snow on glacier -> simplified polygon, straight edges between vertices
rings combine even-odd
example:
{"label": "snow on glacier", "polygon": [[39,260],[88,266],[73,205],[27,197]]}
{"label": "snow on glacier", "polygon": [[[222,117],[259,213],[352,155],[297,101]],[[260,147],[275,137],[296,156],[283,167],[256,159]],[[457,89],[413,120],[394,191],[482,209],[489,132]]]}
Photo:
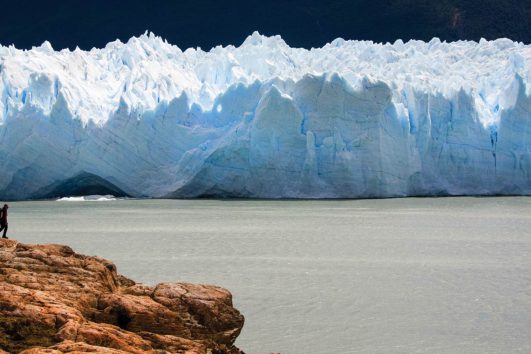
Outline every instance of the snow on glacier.
{"label": "snow on glacier", "polygon": [[126,43],[111,42],[104,49],[55,51],[49,42],[27,51],[0,45],[0,199],[28,199],[73,189],[95,175],[91,183],[107,182],[131,196],[180,197],[212,196],[216,197],[321,198],[379,197],[435,195],[531,194],[531,90],[528,86],[531,76],[531,46],[505,39],[475,42],[408,41],[383,44],[337,39],[321,48],[290,48],[279,36],[267,37],[254,32],[241,46],[216,47],[207,52],[191,48],[184,51],[149,32]]}

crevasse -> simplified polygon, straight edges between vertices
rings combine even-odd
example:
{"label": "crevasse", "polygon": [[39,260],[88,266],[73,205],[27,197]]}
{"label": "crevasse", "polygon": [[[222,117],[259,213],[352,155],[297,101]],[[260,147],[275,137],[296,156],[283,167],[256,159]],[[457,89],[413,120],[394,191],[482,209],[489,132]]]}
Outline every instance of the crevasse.
{"label": "crevasse", "polygon": [[265,37],[255,32],[239,47],[217,47],[207,52],[195,48],[183,51],[150,33],[131,38],[127,43],[111,42],[104,49],[54,51],[49,42],[27,51],[0,45],[0,199],[55,197],[96,192],[157,197],[202,197],[327,198],[383,197],[419,195],[446,195],[531,194],[531,99],[527,84],[531,75],[531,47],[507,40],[444,43],[435,38],[428,43],[417,41],[383,44],[337,39],[319,49],[290,48],[279,36]]}

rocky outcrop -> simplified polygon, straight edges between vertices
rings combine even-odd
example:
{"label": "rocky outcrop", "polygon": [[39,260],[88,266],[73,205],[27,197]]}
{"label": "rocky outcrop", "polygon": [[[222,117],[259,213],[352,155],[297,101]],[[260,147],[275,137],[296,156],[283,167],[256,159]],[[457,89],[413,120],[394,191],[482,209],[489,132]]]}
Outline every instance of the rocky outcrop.
{"label": "rocky outcrop", "polygon": [[118,274],[114,264],[102,258],[79,255],[67,246],[55,245],[29,245],[10,240],[0,240],[0,354],[2,350],[12,353],[64,353],[83,352],[118,353],[242,353],[233,343],[243,327],[244,317],[233,307],[231,293],[221,287],[181,283],[164,283],[153,287],[139,284]]}

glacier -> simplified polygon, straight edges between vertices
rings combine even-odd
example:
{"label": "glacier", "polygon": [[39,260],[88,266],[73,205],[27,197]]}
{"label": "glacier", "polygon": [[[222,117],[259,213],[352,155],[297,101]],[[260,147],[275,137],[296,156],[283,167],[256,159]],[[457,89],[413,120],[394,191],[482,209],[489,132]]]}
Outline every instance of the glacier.
{"label": "glacier", "polygon": [[531,195],[531,46],[509,40],[442,42],[436,38],[427,43],[420,41],[381,43],[337,39],[321,48],[291,48],[278,36],[251,35],[239,46],[218,46],[207,52],[195,47],[183,50],[148,32],[125,43],[117,40],[100,49],[55,51],[48,41],[27,51],[0,45],[0,199],[15,200],[64,197],[89,193],[136,197],[355,198],[461,195]]}

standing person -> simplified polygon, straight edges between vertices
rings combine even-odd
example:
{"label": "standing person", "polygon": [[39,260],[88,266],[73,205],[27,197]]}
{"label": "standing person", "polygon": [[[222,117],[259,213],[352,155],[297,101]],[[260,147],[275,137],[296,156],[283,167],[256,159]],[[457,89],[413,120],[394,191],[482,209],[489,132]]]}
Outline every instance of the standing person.
{"label": "standing person", "polygon": [[7,238],[6,234],[8,229],[8,208],[9,208],[7,204],[4,204],[3,208],[1,209],[0,210],[0,233],[3,229],[3,234],[2,238]]}

